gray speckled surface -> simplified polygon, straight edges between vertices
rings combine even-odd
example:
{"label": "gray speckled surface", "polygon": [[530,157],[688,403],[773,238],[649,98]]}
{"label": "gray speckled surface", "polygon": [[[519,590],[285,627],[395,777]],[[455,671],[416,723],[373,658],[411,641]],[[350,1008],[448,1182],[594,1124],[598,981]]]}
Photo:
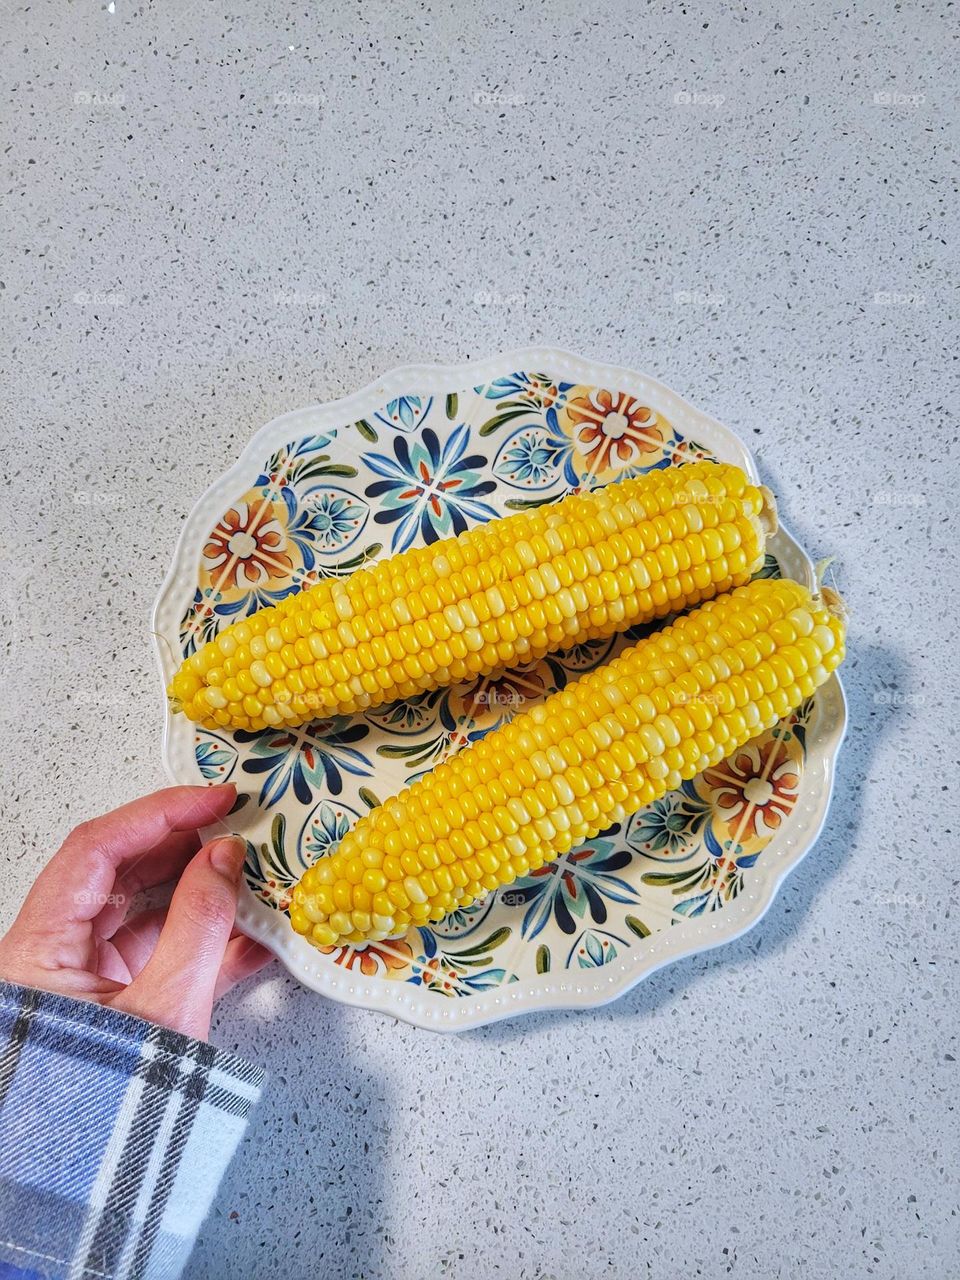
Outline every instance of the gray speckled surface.
{"label": "gray speckled surface", "polygon": [[6,72],[0,458],[2,462],[2,922],[10,921],[23,888],[71,824],[163,782],[148,614],[187,509],[261,423],[287,409],[349,392],[399,362],[464,359],[537,340],[653,372],[752,443],[789,524],[814,553],[832,553],[854,618],[846,679],[852,722],[828,829],[756,930],[727,948],[669,968],[602,1012],[542,1015],[448,1039],[322,1001],[273,968],[221,1004],[214,1039],[271,1066],[271,1082],[192,1261],[188,1276],[479,1278],[956,1276],[958,1251],[956,662],[957,466],[954,296],[947,289],[955,102],[948,70],[957,34],[945,4],[704,6],[378,4],[167,6],[116,4],[5,5],[1,51]]}

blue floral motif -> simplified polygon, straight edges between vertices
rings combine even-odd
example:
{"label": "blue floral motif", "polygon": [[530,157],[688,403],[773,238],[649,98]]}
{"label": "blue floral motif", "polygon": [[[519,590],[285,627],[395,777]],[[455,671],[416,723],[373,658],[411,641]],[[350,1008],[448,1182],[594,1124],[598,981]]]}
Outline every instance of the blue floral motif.
{"label": "blue floral motif", "polygon": [[308,817],[304,825],[300,842],[301,855],[305,866],[311,865],[322,856],[326,856],[343,837],[359,816],[356,812],[341,805],[335,805],[323,799]]}
{"label": "blue floral motif", "polygon": [[528,489],[546,488],[551,476],[555,480],[563,479],[571,488],[579,483],[574,463],[573,442],[561,428],[557,411],[566,405],[569,392],[575,384],[551,379],[543,373],[518,372],[476,389],[477,393],[498,402],[495,413],[480,429],[483,437],[521,419],[527,422],[501,453],[494,472],[513,486]]}
{"label": "blue floral motif", "polygon": [[570,390],[575,384],[571,382],[553,380],[543,373],[534,372],[530,373],[519,371],[507,376],[496,379],[485,388],[475,388],[478,393],[482,392],[487,399],[498,400],[515,397],[518,402],[545,409],[548,422],[553,429],[557,430],[556,407],[562,407]]}
{"label": "blue floral motif", "polygon": [[449,709],[449,691],[445,689],[427,691],[402,700],[393,701],[371,709],[367,713],[368,718],[385,731],[395,735],[424,734],[437,722],[438,716],[448,731],[455,727]]}
{"label": "blue floral motif", "polygon": [[615,959],[619,953],[617,945],[629,946],[624,940],[603,931],[586,929],[571,947],[566,960],[566,967],[570,967],[575,962],[580,969],[601,967]]}
{"label": "blue floral motif", "polygon": [[458,981],[455,994],[459,997],[464,997],[495,989],[505,984],[518,981],[516,974],[509,974],[504,968],[496,967],[478,972],[469,971],[458,976]]}
{"label": "blue floral motif", "polygon": [[496,481],[481,478],[479,472],[487,463],[481,454],[467,454],[470,437],[469,427],[463,424],[456,428],[442,447],[435,432],[427,427],[413,444],[403,437],[394,439],[394,458],[377,453],[364,455],[364,461],[371,470],[384,478],[367,486],[366,497],[380,499],[380,509],[373,518],[380,524],[396,524],[391,545],[394,552],[406,549],[419,537],[428,545],[444,537],[464,532],[469,525],[488,521],[497,514],[493,507],[479,500],[496,489]]}
{"label": "blue floral motif", "polygon": [[242,766],[244,772],[255,775],[266,774],[257,801],[264,808],[276,804],[290,787],[299,803],[308,804],[313,800],[313,787],[339,796],[343,788],[343,773],[368,777],[373,772],[369,760],[352,746],[369,735],[369,726],[343,719],[314,722],[298,729],[275,728],[259,731],[235,730],[234,738],[250,748]]}
{"label": "blue floral motif", "polygon": [[517,976],[503,967],[492,967],[493,952],[509,939],[512,930],[502,927],[495,930],[482,940],[452,949],[443,945],[446,941],[431,929],[422,927],[416,929],[422,945],[422,953],[412,961],[413,971],[407,982],[426,987],[440,995],[455,997],[465,997],[498,987],[502,984],[517,981]]}
{"label": "blue floral motif", "polygon": [[709,848],[712,841],[716,848],[715,857],[722,853],[709,826],[714,808],[699,795],[691,781],[685,781],[679,790],[667,794],[630,819],[625,834],[627,844],[648,859],[659,861],[671,860],[682,854],[692,852],[702,832]]}
{"label": "blue floral motif", "polygon": [[280,491],[288,512],[287,536],[300,552],[306,573],[313,571],[317,563],[316,553],[329,554],[343,551],[362,531],[369,513],[368,506],[346,491],[326,486],[318,486],[298,495],[291,489],[286,487]]}
{"label": "blue floral motif", "polygon": [[577,477],[572,462],[572,442],[559,434],[552,433],[540,423],[525,425],[506,441],[494,465],[494,473],[515,487],[527,490],[542,490],[550,487],[562,478],[570,486],[577,485]]}
{"label": "blue floral motif", "polygon": [[228,780],[237,761],[237,752],[232,743],[209,731],[197,729],[195,744],[195,754],[198,767],[204,779],[211,782],[224,782]]}
{"label": "blue floral motif", "polygon": [[300,460],[312,461],[317,452],[327,447],[338,436],[337,428],[332,428],[322,433],[317,433],[292,442],[275,451],[266,462],[263,469],[254,482],[254,487],[265,489],[272,485],[288,482],[288,473]]}
{"label": "blue floral motif", "polygon": [[593,841],[565,854],[517,882],[502,893],[501,899],[506,905],[526,905],[520,935],[525,939],[533,938],[543,930],[553,916],[563,933],[572,934],[576,931],[575,917],[583,919],[587,912],[595,923],[604,924],[607,918],[607,901],[618,903],[635,903],[639,898],[633,887],[614,873],[623,869],[632,861],[630,852],[617,846],[612,837],[620,832],[616,825]]}
{"label": "blue floral motif", "polygon": [[530,384],[527,374],[523,372],[517,372],[496,379],[485,387],[479,386],[474,389],[479,393],[484,394],[487,399],[498,400],[513,395],[525,395],[528,391]]}
{"label": "blue floral motif", "polygon": [[223,601],[219,595],[216,598],[217,602],[214,606],[214,612],[218,619],[230,622],[236,621],[240,615],[249,616],[258,611],[275,605],[288,596],[296,592],[298,588],[295,583],[290,583],[274,591],[260,587],[249,590],[234,601]]}
{"label": "blue floral motif", "polygon": [[471,933],[479,927],[490,913],[496,901],[496,895],[490,895],[468,907],[459,907],[444,917],[443,921],[432,926],[431,932],[441,937],[459,937]]}
{"label": "blue floral motif", "polygon": [[383,410],[376,413],[374,417],[385,426],[410,432],[417,428],[428,415],[433,403],[433,397],[423,398],[419,396],[402,396],[390,401]]}

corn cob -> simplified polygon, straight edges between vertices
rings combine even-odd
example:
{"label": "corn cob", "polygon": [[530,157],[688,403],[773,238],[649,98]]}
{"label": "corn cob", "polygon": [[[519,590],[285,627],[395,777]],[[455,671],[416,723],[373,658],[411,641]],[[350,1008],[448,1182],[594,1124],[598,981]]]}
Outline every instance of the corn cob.
{"label": "corn cob", "polygon": [[776,527],[773,498],[733,465],[702,462],[657,471],[483,525],[461,535],[371,565],[342,580],[330,578],[228,627],[184,662],[167,691],[175,708],[201,724],[253,730],[357,711],[501,669],[686,608],[748,581],[762,562],[766,534]]}
{"label": "corn cob", "polygon": [[381,939],[443,916],[526,874],[620,821],[719,761],[794,710],[822,684],[843,659],[845,630],[841,601],[826,589],[818,596],[794,581],[760,579],[703,605],[464,750],[361,819],[331,853],[306,871],[294,891],[290,914],[294,929],[319,946]]}

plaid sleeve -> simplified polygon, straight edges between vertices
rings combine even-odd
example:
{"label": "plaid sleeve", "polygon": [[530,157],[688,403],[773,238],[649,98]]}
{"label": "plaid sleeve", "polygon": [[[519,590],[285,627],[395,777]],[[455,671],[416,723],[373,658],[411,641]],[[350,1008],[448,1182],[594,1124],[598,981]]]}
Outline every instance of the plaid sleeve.
{"label": "plaid sleeve", "polygon": [[0,982],[0,1280],[93,1277],[121,1280],[165,1280],[179,1275],[260,1091],[263,1070],[209,1045],[103,1006]]}

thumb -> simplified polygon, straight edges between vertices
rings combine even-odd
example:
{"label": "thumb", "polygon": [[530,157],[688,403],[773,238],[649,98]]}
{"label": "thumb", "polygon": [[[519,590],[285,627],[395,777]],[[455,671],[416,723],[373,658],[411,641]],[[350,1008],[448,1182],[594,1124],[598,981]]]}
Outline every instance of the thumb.
{"label": "thumb", "polygon": [[113,1003],[125,1010],[201,1040],[207,1037],[218,977],[232,931],[246,846],[241,837],[219,837],[202,848],[186,867],[172,897],[153,955],[123,993]]}

